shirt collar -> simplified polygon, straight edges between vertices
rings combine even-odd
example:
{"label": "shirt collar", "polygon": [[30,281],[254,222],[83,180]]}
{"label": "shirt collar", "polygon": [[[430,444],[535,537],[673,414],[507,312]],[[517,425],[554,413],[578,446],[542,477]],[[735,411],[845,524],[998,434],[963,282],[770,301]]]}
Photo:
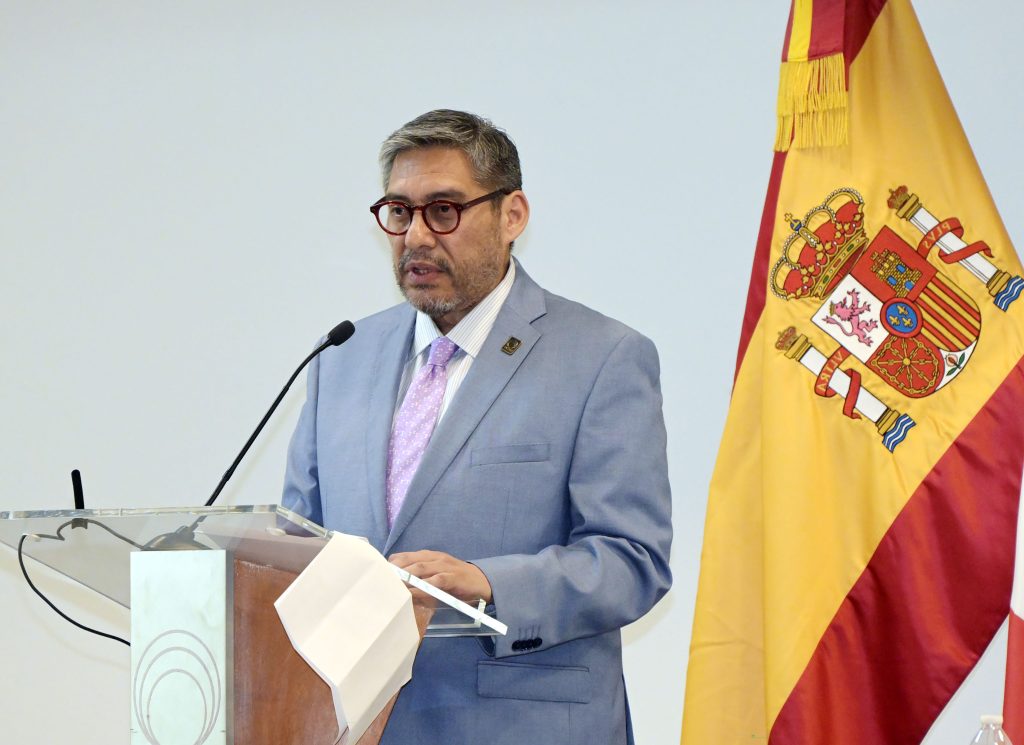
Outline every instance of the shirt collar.
{"label": "shirt collar", "polygon": [[[510,258],[508,271],[500,283],[466,315],[447,335],[464,353],[475,359],[492,328],[499,312],[510,292],[515,279],[516,263]],[[413,344],[413,357],[423,354],[437,337],[442,336],[433,320],[425,313],[417,310]]]}

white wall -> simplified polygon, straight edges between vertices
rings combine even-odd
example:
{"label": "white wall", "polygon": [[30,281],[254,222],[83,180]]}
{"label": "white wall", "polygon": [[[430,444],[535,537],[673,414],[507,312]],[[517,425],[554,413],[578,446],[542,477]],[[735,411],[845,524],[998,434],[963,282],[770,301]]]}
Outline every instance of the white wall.
{"label": "white wall", "polygon": [[[380,139],[403,122],[434,106],[465,108],[489,116],[514,135],[521,152],[534,218],[516,253],[541,284],[621,319],[652,336],[661,350],[675,504],[674,590],[651,615],[627,630],[627,676],[639,743],[677,741],[708,480],[726,410],[749,269],[771,160],[777,69],[789,0],[710,2],[463,1],[363,3],[181,0],[0,0],[0,451],[0,510],[69,507],[69,471],[81,468],[89,507],[186,505],[203,502],[287,375],[322,331],[400,300],[392,286],[386,247],[366,207],[380,195],[374,156]],[[128,719],[127,651],[65,625],[23,586],[13,552],[0,548],[0,625],[4,663],[0,684],[0,740],[13,743],[124,743]],[[1023,246],[1021,125],[1024,9],[1012,2],[921,0],[918,12],[1011,235]],[[223,503],[272,503],[278,500],[285,449],[304,392],[297,386],[223,496]],[[933,730],[928,743],[968,742],[978,714],[1001,708],[1002,639]],[[43,582],[58,602],[84,620],[126,632],[125,613],[50,575]]]}

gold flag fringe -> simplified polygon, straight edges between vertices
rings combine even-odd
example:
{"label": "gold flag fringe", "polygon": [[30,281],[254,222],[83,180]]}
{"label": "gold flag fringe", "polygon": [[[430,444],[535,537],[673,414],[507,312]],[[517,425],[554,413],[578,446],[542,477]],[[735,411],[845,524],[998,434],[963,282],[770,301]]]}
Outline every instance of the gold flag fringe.
{"label": "gold flag fringe", "polygon": [[846,88],[844,58],[842,52],[813,60],[788,61],[781,64],[777,109],[778,114],[776,139],[774,149],[781,152],[791,148],[830,147],[845,145],[848,140],[848,94]]}

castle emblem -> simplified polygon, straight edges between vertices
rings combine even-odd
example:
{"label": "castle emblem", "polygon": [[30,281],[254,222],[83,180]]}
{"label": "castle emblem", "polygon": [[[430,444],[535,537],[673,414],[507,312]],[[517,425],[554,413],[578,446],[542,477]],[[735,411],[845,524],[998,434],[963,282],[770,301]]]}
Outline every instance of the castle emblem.
{"label": "castle emblem", "polygon": [[924,235],[916,248],[885,225],[870,239],[864,225],[864,199],[852,188],[837,189],[799,220],[785,214],[791,230],[769,275],[769,286],[776,298],[811,304],[810,322],[837,346],[828,354],[815,347],[808,336],[791,327],[781,333],[775,347],[816,375],[815,393],[826,398],[841,395],[845,416],[873,421],[890,453],[916,424],[909,415],[890,406],[862,384],[862,374],[854,367],[840,368],[852,356],[902,398],[915,399],[935,394],[962,373],[980,341],[982,314],[975,301],[929,259],[934,247],[940,264],[960,266],[986,285],[996,307],[1005,312],[1024,290],[1024,279],[998,269],[989,261],[994,254],[984,242],[964,243],[964,226],[955,218],[940,221],[929,214],[917,197],[902,186],[890,192],[888,205]]}

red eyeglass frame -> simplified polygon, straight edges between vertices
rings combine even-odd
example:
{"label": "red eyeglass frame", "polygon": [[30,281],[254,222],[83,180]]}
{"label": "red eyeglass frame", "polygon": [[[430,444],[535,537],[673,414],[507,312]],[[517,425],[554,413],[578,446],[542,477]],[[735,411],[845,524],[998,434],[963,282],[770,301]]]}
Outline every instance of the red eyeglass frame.
{"label": "red eyeglass frame", "polygon": [[[469,201],[461,203],[445,199],[434,200],[422,205],[414,206],[400,200],[390,200],[383,198],[374,203],[369,208],[382,230],[390,235],[399,236],[407,233],[412,224],[415,211],[420,210],[426,225],[433,233],[440,235],[447,235],[453,233],[460,226],[462,212],[469,208],[511,193],[510,189],[500,189]],[[410,211],[409,227],[402,231],[396,232],[386,227],[379,214],[381,208],[389,205],[394,205],[406,208]],[[455,209],[457,215],[454,227],[445,231],[436,230],[431,224],[427,216],[426,209],[439,204],[445,205]]]}

